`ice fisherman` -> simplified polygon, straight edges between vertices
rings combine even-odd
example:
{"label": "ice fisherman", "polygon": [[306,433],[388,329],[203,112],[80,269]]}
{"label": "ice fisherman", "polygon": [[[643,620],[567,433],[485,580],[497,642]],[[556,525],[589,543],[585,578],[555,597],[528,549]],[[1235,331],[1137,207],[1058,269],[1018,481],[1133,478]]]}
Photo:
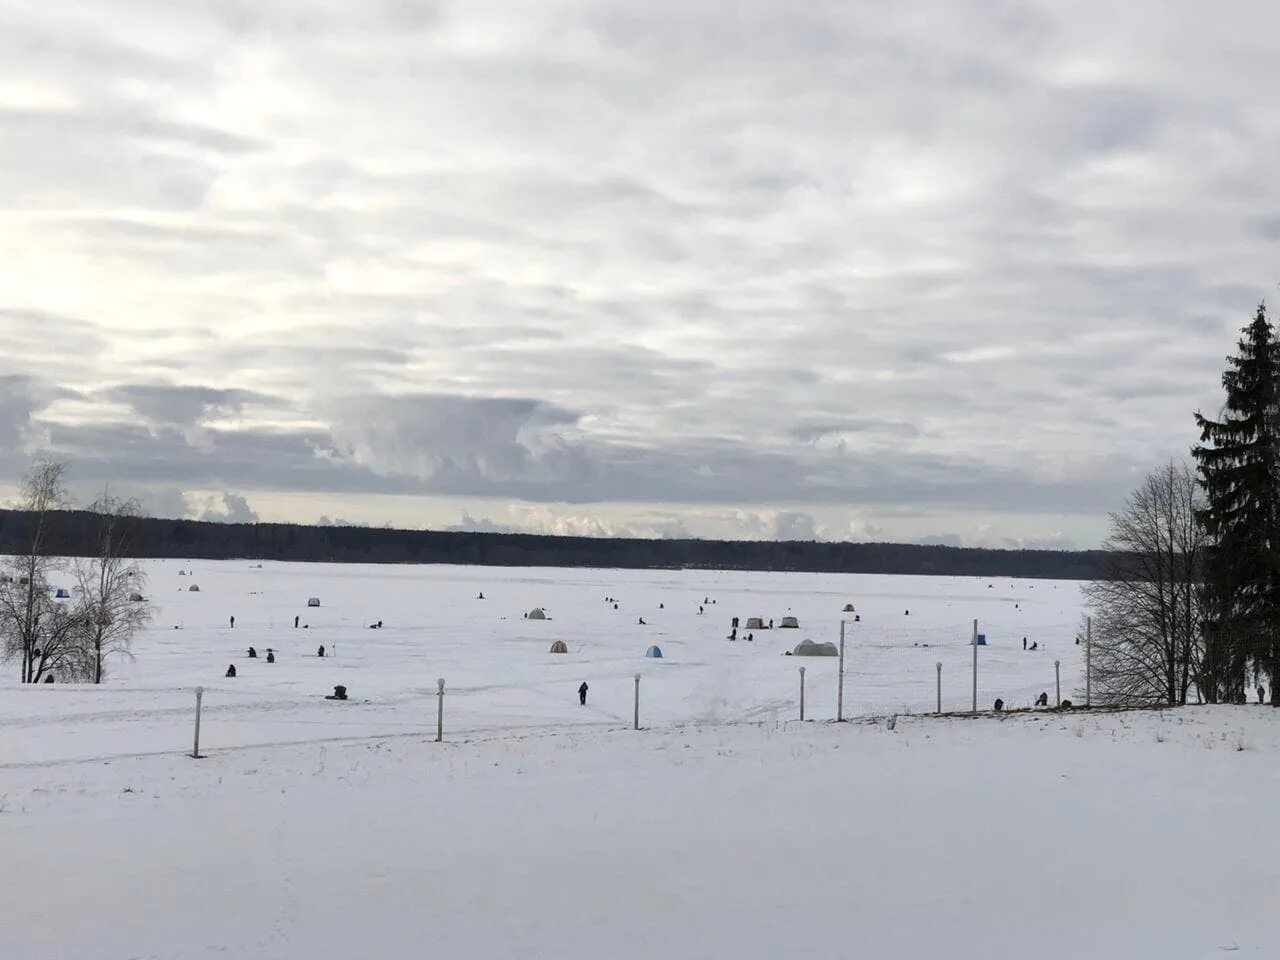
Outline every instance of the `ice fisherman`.
{"label": "ice fisherman", "polygon": [[248,649],[247,654],[248,658],[257,658],[257,652],[254,647],[250,646]]}
{"label": "ice fisherman", "polygon": [[1027,649],[1027,638],[1024,636],[1022,639],[1022,647],[1025,652]]}
{"label": "ice fisherman", "polygon": [[275,657],[273,651],[269,648],[267,651],[266,662],[271,663],[275,663]]}
{"label": "ice fisherman", "polygon": [[237,674],[235,665],[233,663],[228,666],[224,677],[230,678],[234,678]]}
{"label": "ice fisherman", "polygon": [[300,619],[299,615],[295,615],[294,622],[294,628],[297,629],[299,625]]}
{"label": "ice fisherman", "polygon": [[321,644],[318,648],[317,655],[320,659],[325,657],[325,646]]}
{"label": "ice fisherman", "polygon": [[233,630],[235,626],[235,618],[233,614],[229,619],[230,627]]}
{"label": "ice fisherman", "polygon": [[588,691],[588,685],[584,680],[578,689],[578,692],[580,700],[580,705],[585,705]]}

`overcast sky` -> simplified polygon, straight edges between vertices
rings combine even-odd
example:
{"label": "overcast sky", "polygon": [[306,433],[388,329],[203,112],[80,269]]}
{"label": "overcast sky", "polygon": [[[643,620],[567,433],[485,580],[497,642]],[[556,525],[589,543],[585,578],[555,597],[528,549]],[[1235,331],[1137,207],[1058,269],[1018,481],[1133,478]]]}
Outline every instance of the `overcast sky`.
{"label": "overcast sky", "polygon": [[67,459],[78,497],[103,486],[138,495],[155,515],[569,532],[1092,546],[1138,476],[1194,443],[1193,410],[1217,411],[1222,362],[1258,302],[1275,291],[1280,220],[1280,7],[1256,2],[835,2],[283,0],[5,1],[0,16],[0,472],[11,485],[34,453]]}

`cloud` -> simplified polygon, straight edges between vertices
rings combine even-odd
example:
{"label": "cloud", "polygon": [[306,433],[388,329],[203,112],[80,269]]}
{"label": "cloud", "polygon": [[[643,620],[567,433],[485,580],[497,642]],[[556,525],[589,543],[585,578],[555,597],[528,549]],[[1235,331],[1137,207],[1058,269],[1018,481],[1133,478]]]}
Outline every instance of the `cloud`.
{"label": "cloud", "polygon": [[222,494],[220,503],[207,506],[200,515],[199,519],[205,521],[244,524],[257,524],[260,520],[258,514],[251,509],[246,498],[238,494],[228,492]]}
{"label": "cloud", "polygon": [[815,518],[810,514],[798,511],[781,511],[774,518],[773,538],[778,540],[811,541],[821,539]]}
{"label": "cloud", "polygon": [[[0,11],[0,55],[12,75],[1,88],[0,337],[0,466],[12,476],[36,448],[66,457],[83,482],[282,496],[281,517],[315,518],[320,497],[350,496],[402,523],[450,522],[486,499],[544,507],[599,529],[740,530],[776,535],[917,537],[990,525],[992,540],[1098,542],[1107,514],[1141,472],[1194,442],[1190,411],[1217,409],[1222,359],[1272,281],[1280,192],[1266,160],[1280,151],[1280,107],[1253,95],[1268,84],[1280,13],[1262,8],[1244,22],[1186,1],[1037,8],[966,0],[889,9],[752,0],[727,8],[663,0],[632,7],[553,1],[512,14],[505,3],[230,3],[160,8],[151,0],[110,5],[28,5]],[[410,497],[431,498],[433,515],[422,517]],[[734,510],[761,518],[735,527]]]}

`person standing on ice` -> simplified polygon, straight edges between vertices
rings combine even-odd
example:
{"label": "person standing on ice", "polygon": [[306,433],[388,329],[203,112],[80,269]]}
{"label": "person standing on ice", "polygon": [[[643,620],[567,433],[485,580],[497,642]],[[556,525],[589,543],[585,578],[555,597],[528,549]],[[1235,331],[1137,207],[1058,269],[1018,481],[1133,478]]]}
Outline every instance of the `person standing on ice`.
{"label": "person standing on ice", "polygon": [[584,680],[578,689],[578,692],[580,700],[580,705],[585,705],[588,691],[588,685]]}
{"label": "person standing on ice", "polygon": [[1028,650],[1027,649],[1027,638],[1024,636],[1022,639],[1022,646],[1024,651]]}
{"label": "person standing on ice", "polygon": [[235,624],[235,618],[233,614],[231,617],[230,615],[230,628],[234,630]]}
{"label": "person standing on ice", "polygon": [[297,629],[299,625],[300,617],[297,615],[295,615],[294,626],[295,629]]}

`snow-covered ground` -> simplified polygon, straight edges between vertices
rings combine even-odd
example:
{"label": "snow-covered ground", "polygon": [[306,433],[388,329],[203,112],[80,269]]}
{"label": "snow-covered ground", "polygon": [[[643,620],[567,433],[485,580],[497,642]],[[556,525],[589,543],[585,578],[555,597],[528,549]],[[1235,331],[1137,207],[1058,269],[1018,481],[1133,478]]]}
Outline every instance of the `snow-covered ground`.
{"label": "snow-covered ground", "polygon": [[[691,722],[791,719],[798,714],[798,665],[806,666],[807,714],[818,719],[836,715],[836,660],[783,656],[803,638],[837,642],[844,604],[852,603],[862,621],[848,625],[845,715],[935,710],[937,663],[942,662],[944,710],[971,708],[972,619],[989,641],[979,652],[979,703],[987,709],[998,696],[1010,706],[1029,706],[1041,691],[1054,698],[1054,659],[1062,660],[1062,695],[1072,699],[1080,683],[1083,648],[1073,644],[1082,616],[1079,585],[1073,582],[698,571],[628,571],[170,561],[147,563],[156,619],[134,646],[135,660],[112,662],[109,681],[100,688],[46,686],[23,690],[0,675],[0,763],[96,758],[170,751],[188,741],[195,685],[205,686],[202,743],[209,749],[380,735],[413,735],[435,725],[437,677],[447,680],[446,724],[451,737],[559,728],[614,727],[632,722],[635,673],[641,673],[642,725],[656,728]],[[778,622],[796,615],[801,629],[746,630],[748,616]],[[340,705],[322,699],[340,683],[353,700]],[[575,691],[584,679],[590,686],[588,705],[580,708]],[[535,605],[547,611],[545,622],[522,618]],[[732,616],[740,617],[739,641],[727,641]],[[24,725],[40,730],[37,738],[14,735]],[[568,654],[549,654],[555,640],[564,640]],[[644,657],[651,644],[662,649],[661,661]],[[229,663],[237,664],[237,678],[223,678]],[[1023,653],[1022,636],[1041,648]],[[245,657],[251,644],[261,657]]]}
{"label": "snow-covered ground", "polygon": [[[1268,935],[1280,903],[1280,865],[1262,839],[1280,779],[1280,722],[1270,707],[1223,707],[1152,713],[1031,713],[995,718],[900,717],[891,731],[884,714],[931,711],[939,660],[947,708],[968,708],[971,619],[981,620],[980,698],[1022,706],[1053,685],[1053,657],[1062,659],[1064,697],[1076,694],[1081,651],[1072,641],[1081,610],[1077,585],[1055,582],[664,571],[627,572],[169,562],[149,564],[158,620],[102,688],[0,686],[0,958],[36,958],[595,957],[1196,957],[1274,954]],[[835,662],[808,658],[810,723],[797,723],[798,661],[781,653],[801,639],[834,640],[846,601],[862,616],[849,641],[848,713],[881,713],[880,720],[833,725]],[[753,643],[725,641],[730,616],[799,617],[801,630],[758,631]],[[206,686],[202,760],[189,759],[193,685]],[[447,678],[446,743],[434,744],[435,677]],[[629,730],[634,673],[642,673],[642,732]],[[247,645],[277,651],[275,665],[243,657]],[[350,687],[351,703],[321,699],[338,682]],[[575,690],[583,678],[592,685],[589,706],[578,707]],[[520,613],[538,604],[553,619],[531,623]],[[652,642],[664,649],[661,662],[642,656]],[[1023,654],[1022,635],[1049,648]],[[560,638],[570,654],[546,652]]]}

